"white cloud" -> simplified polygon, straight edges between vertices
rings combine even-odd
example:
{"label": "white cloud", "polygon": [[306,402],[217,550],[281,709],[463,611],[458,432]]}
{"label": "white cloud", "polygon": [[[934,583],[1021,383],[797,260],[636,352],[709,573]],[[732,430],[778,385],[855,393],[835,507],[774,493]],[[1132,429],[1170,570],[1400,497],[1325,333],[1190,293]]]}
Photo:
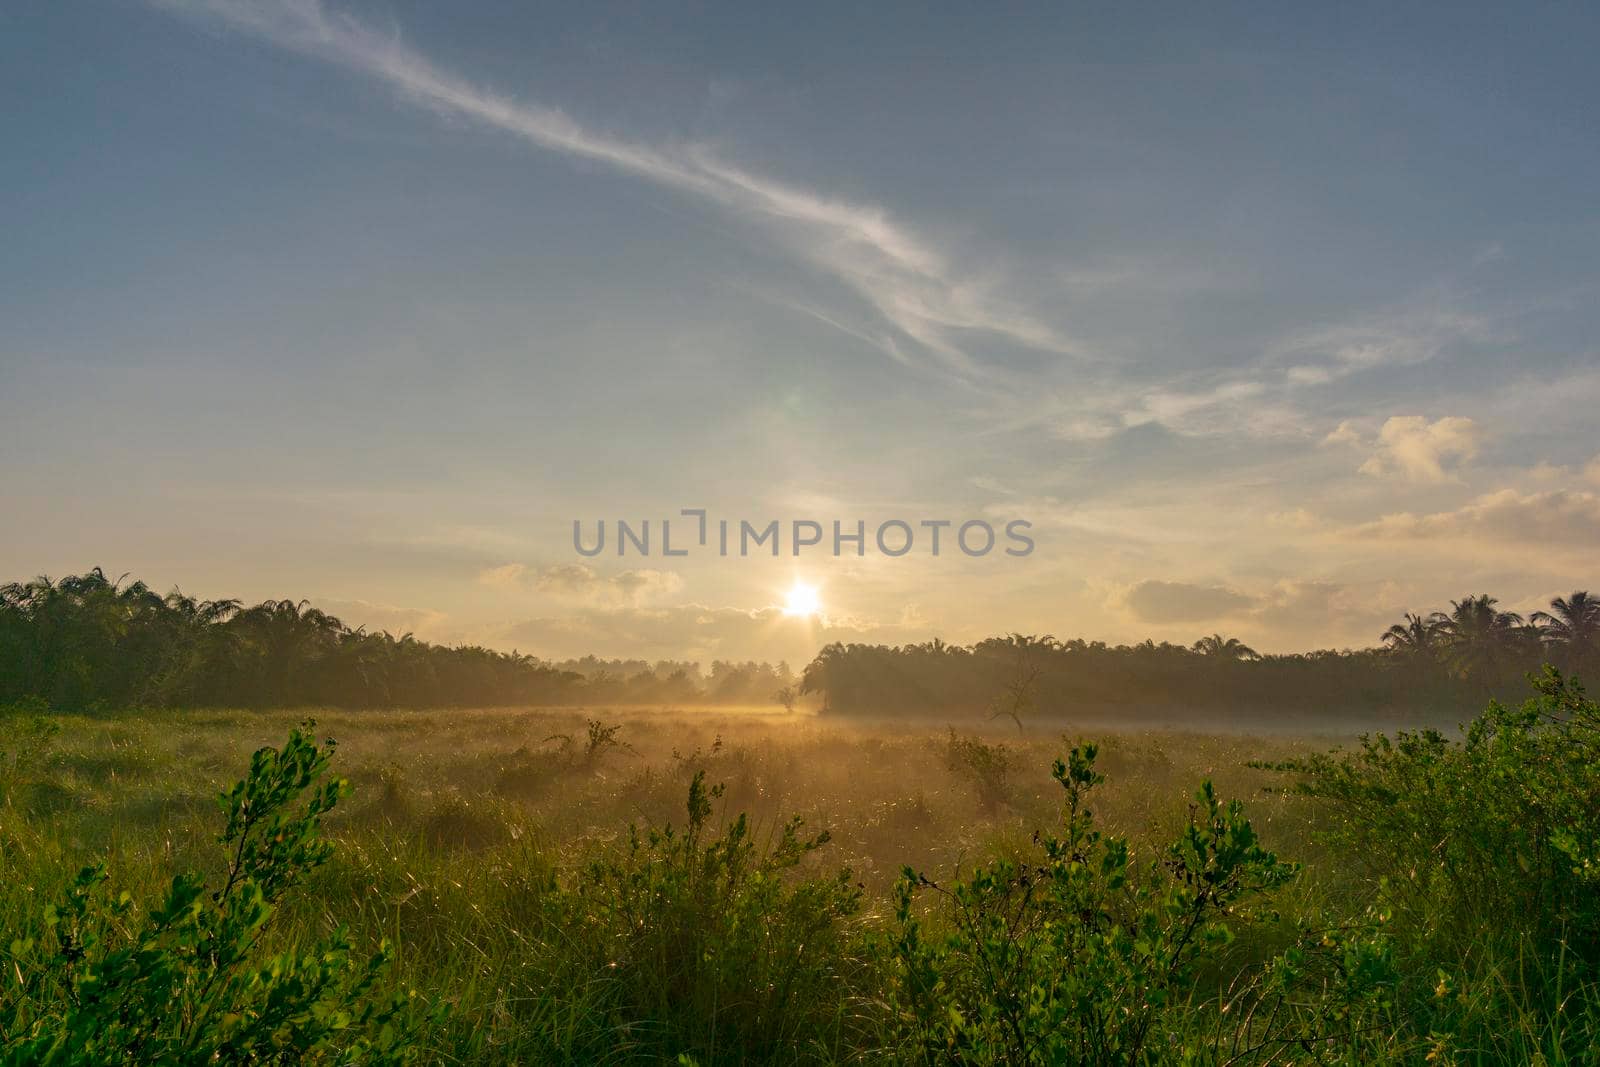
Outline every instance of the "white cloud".
{"label": "white cloud", "polygon": [[[1036,350],[1070,354],[1075,347],[1053,328],[1000,296],[993,283],[958,272],[944,253],[876,207],[832,198],[720,161],[701,145],[646,145],[596,132],[559,110],[497,94],[440,69],[393,34],[384,34],[347,14],[328,10],[319,0],[151,0],[162,8],[210,17],[294,51],[321,58],[380,80],[418,105],[450,117],[465,118],[508,133],[543,149],[603,164],[633,176],[710,202],[742,219],[760,222],[789,250],[863,297],[884,323],[935,357],[944,371],[966,380],[985,373],[957,340],[964,331],[984,331]],[[875,339],[870,332],[841,326],[900,360],[904,355],[893,335]]]}
{"label": "white cloud", "polygon": [[1423,416],[1396,416],[1388,418],[1379,431],[1375,453],[1359,468],[1362,473],[1379,477],[1397,475],[1415,482],[1439,483],[1455,479],[1446,467],[1461,465],[1476,455],[1483,435],[1479,426],[1470,418],[1455,416],[1441,418],[1432,422]]}
{"label": "white cloud", "polygon": [[1323,445],[1358,445],[1363,443],[1363,437],[1354,420],[1346,420],[1340,422],[1337,427],[1323,438]]}

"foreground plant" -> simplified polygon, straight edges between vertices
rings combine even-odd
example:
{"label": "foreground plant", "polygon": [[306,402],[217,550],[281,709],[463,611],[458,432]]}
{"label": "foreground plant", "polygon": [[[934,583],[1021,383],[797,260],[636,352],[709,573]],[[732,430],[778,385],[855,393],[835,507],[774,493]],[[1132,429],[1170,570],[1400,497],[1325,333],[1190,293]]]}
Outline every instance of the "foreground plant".
{"label": "foreground plant", "polygon": [[1337,818],[1329,835],[1387,880],[1392,901],[1413,923],[1417,937],[1451,953],[1466,942],[1523,938],[1549,945],[1565,938],[1593,964],[1600,964],[1600,747],[1600,707],[1575,682],[1549,667],[1534,682],[1536,695],[1515,709],[1494,703],[1467,727],[1463,741],[1454,741],[1432,730],[1364,739],[1358,753],[1322,755],[1274,766],[1298,774],[1300,790],[1319,799]]}
{"label": "foreground plant", "polygon": [[[1043,856],[1035,863],[994,859],[965,879],[941,886],[907,868],[897,891],[896,928],[890,939],[890,1004],[898,1031],[896,1043],[916,1062],[994,1064],[1119,1064],[1242,1060],[1313,1042],[1325,1046],[1332,1024],[1348,1028],[1388,979],[1381,939],[1321,932],[1249,974],[1238,988],[1213,1001],[1197,991],[1196,974],[1232,942],[1235,926],[1252,920],[1257,907],[1298,871],[1262,847],[1239,802],[1221,803],[1208,781],[1198,790],[1185,831],[1149,865],[1134,864],[1127,842],[1096,830],[1087,797],[1104,778],[1094,770],[1095,746],[1083,746],[1052,770],[1066,794],[1062,837],[1035,837]],[[933,917],[920,917],[914,904],[924,889],[936,893]],[[1216,1025],[1230,1011],[1242,1017],[1237,1025]],[[1302,996],[1310,978],[1318,984],[1318,997]],[[1331,1046],[1318,1058],[1333,1061]]]}
{"label": "foreground plant", "polygon": [[344,779],[325,777],[334,742],[319,746],[308,736],[309,724],[292,732],[283,748],[256,751],[247,777],[218,798],[226,820],[221,838],[229,859],[222,887],[208,893],[199,874],[179,874],[161,902],[143,908],[126,891],[112,897],[104,865],[83,868],[64,900],[43,909],[42,928],[11,941],[5,967],[17,978],[0,996],[0,1059],[4,1064],[401,1063],[413,1059],[415,1019],[408,994],[383,995],[377,990],[392,953],[386,942],[365,962],[357,962],[343,927],[313,946],[268,951],[272,921],[283,898],[332,854],[332,845],[319,835],[320,821],[349,790]]}
{"label": "foreground plant", "polygon": [[1413,1025],[1437,1035],[1435,1062],[1449,1061],[1444,1049],[1465,1047],[1510,1062],[1600,1063],[1600,706],[1573,680],[1550,667],[1533,680],[1536,695],[1514,709],[1494,702],[1455,740],[1430,730],[1364,738],[1357,752],[1320,755],[1271,766],[1296,774],[1298,790],[1314,798],[1333,818],[1323,836],[1333,848],[1363,869],[1393,921],[1404,970],[1415,976]]}
{"label": "foreground plant", "polygon": [[591,1052],[666,1060],[683,1053],[700,1063],[787,1060],[829,1042],[829,1030],[837,1027],[843,972],[849,964],[847,918],[857,910],[861,892],[846,868],[829,875],[807,875],[798,868],[830,839],[826,832],[804,837],[798,817],[782,825],[771,839],[759,841],[745,814],[714,827],[713,802],[722,796],[722,786],[707,786],[704,771],[696,771],[688,789],[686,824],[644,830],[631,827],[622,852],[590,864],[566,900],[574,916],[567,926],[592,955],[591,972],[605,973],[606,1013],[611,1020],[611,1048]]}

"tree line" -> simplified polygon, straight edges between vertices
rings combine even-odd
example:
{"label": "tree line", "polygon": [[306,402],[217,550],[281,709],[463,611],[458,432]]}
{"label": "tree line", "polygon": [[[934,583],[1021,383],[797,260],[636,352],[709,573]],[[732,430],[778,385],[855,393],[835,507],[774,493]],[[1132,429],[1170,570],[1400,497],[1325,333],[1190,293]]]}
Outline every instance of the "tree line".
{"label": "tree line", "polygon": [[689,661],[604,660],[592,656],[557,663],[472,645],[447,646],[352,627],[303,601],[271,600],[247,607],[237,600],[199,600],[175,590],[162,596],[140,581],[111,580],[98,568],[83,575],[0,585],[0,705],[31,699],[62,709],[139,706],[485,706],[527,704],[784,703],[808,693],[827,711],[842,714],[987,713],[1012,716],[1106,712],[1135,708],[1317,710],[1455,709],[1490,695],[1516,696],[1527,673],[1548,661],[1583,679],[1600,666],[1600,601],[1580,590],[1523,619],[1486,595],[1466,596],[1442,612],[1404,615],[1373,648],[1262,656],[1235,638],[1212,634],[1188,646],[1148,641],[1130,646],[1016,633],[959,647],[939,640],[907,645],[830,644],[795,679],[786,664],[714,661],[708,674]]}
{"label": "tree line", "polygon": [[1028,712],[1093,714],[1135,708],[1157,708],[1309,712],[1339,709],[1378,712],[1393,709],[1452,711],[1493,696],[1522,696],[1528,675],[1547,661],[1583,679],[1600,667],[1600,601],[1580,590],[1527,617],[1501,610],[1495,597],[1479,594],[1452,601],[1448,611],[1406,615],[1369,648],[1261,655],[1237,639],[1213,633],[1189,645],[1150,641],[1129,645],[1021,634],[991,638],[966,647],[937,641],[897,646],[834,643],[824,648],[803,672],[800,688],[835,713],[982,712],[1019,719]]}
{"label": "tree line", "polygon": [[0,706],[30,700],[69,710],[133,706],[362,707],[705,702],[771,703],[773,691],[794,681],[786,665],[715,662],[708,677],[693,663],[581,660],[554,665],[530,655],[469,645],[446,646],[420,641],[410,634],[368,633],[302,601],[270,600],[248,607],[236,599],[200,600],[175,590],[162,596],[140,581],[112,580],[99,569],[57,580],[45,577],[0,586]]}

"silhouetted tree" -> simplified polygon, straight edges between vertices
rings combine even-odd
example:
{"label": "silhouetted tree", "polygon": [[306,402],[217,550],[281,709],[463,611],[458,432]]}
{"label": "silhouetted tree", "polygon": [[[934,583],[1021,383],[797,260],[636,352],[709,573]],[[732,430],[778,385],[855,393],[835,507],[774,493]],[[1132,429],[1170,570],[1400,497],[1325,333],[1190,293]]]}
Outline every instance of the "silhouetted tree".
{"label": "silhouetted tree", "polygon": [[584,659],[552,664],[518,652],[429,644],[411,634],[367,633],[299,600],[270,600],[246,609],[237,600],[198,600],[176,590],[162,597],[139,581],[112,580],[99,570],[57,580],[46,577],[0,586],[0,706],[35,697],[62,709],[127,706],[454,706],[559,703],[766,703],[784,689],[820,696],[824,712],[839,714],[1012,714],[1041,706],[1101,714],[1148,707],[1285,711],[1458,709],[1475,688],[1504,684],[1537,667],[1546,654],[1594,666],[1600,609],[1585,592],[1558,599],[1529,626],[1484,595],[1455,601],[1448,614],[1410,615],[1384,633],[1381,648],[1260,656],[1236,639],[1213,634],[1190,647],[1151,640],[1129,645],[1013,633],[960,647],[938,639],[901,646],[830,643],[794,678],[785,665],[717,660],[706,677],[690,662]]}
{"label": "silhouetted tree", "polygon": [[1424,617],[1407,612],[1404,622],[1392,625],[1381,637],[1381,643],[1393,652],[1414,660],[1433,660],[1439,656],[1443,647],[1443,633],[1438,615]]}
{"label": "silhouetted tree", "polygon": [[1196,641],[1192,647],[1195,652],[1225,660],[1253,660],[1261,658],[1257,652],[1234,637],[1225,638],[1219,634],[1211,634]]}
{"label": "silhouetted tree", "polygon": [[1525,657],[1533,637],[1520,615],[1497,610],[1497,598],[1483,594],[1452,601],[1450,613],[1434,616],[1444,643],[1443,652],[1446,664],[1457,674],[1491,692],[1494,685],[1504,680],[1510,665]]}
{"label": "silhouetted tree", "polygon": [[1540,636],[1568,671],[1581,672],[1593,667],[1600,658],[1600,602],[1586,591],[1576,591],[1569,597],[1552,599],[1550,612],[1539,611],[1532,614],[1530,621],[1540,627]]}

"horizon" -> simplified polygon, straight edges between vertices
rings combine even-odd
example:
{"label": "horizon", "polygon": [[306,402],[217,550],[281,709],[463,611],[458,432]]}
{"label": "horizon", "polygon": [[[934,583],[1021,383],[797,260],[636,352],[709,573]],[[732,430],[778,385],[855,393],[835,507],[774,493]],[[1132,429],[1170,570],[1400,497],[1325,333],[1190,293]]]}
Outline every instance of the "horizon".
{"label": "horizon", "polygon": [[[563,668],[589,659],[600,667],[637,664],[652,674],[664,667],[691,667],[702,675],[719,662],[784,667],[797,674],[816,658],[712,656],[700,658],[669,655],[623,654],[600,648],[543,653],[513,647],[508,649],[469,641],[433,642],[410,631],[368,626],[340,617],[330,604],[306,598],[268,596],[257,604],[237,597],[198,595],[177,585],[163,590],[128,572],[116,577],[98,566],[76,575],[36,575],[31,578],[0,581],[0,589],[25,586],[33,581],[60,588],[64,579],[99,577],[121,592],[140,584],[159,597],[183,596],[199,602],[233,602],[236,612],[279,604],[293,604],[297,611],[321,611],[332,617],[350,633],[384,634],[396,639],[411,637],[443,647],[480,647],[527,656],[548,667]],[[948,641],[938,632],[921,641],[883,642],[837,640],[818,647],[818,651],[832,643],[896,649],[941,644],[948,647],[970,649],[987,642],[1024,639],[1030,648],[1081,646],[1123,650],[1149,645],[1198,652],[1207,639],[1223,639],[1233,636],[1216,630],[1197,633],[1195,641],[1148,638],[1113,641],[1085,633],[1003,631],[987,634],[966,642]],[[1390,645],[1391,628],[1400,629],[1414,617],[1428,624],[1449,619],[1453,610],[1474,600],[1485,600],[1503,614],[1506,608],[1492,593],[1481,592],[1452,599],[1443,605],[1400,614],[1385,631],[1366,644],[1258,651],[1239,641],[1249,658],[1262,659],[1304,657],[1327,652],[1342,654],[1410,652],[1406,645]],[[1586,590],[1575,590],[1570,596],[1553,600],[1530,612],[1510,612],[1504,616],[1541,641],[1553,640],[1545,607],[1563,617],[1569,605],[1593,601]],[[829,627],[826,619],[815,618],[820,610],[813,595],[797,608],[792,589],[790,605],[773,605],[751,621],[768,626],[787,615],[810,632]]]}
{"label": "horizon", "polygon": [[[1020,8],[1007,18],[891,6],[755,18],[730,5],[670,13],[598,5],[567,11],[302,0],[158,0],[93,10],[52,6],[0,13],[0,63],[15,91],[3,113],[15,165],[0,174],[0,496],[0,575],[77,574],[90,562],[196,596],[305,599],[352,625],[540,656],[806,662],[827,642],[964,644],[1011,632],[1181,643],[1219,631],[1266,653],[1375,646],[1389,624],[1483,591],[1522,615],[1585,586],[1600,528],[1600,223],[1592,52],[1600,11],[1553,9],[1519,21],[1492,7],[1100,12]],[[752,555],[575,552],[573,523],[678,520],[686,507],[733,520],[856,524],[987,521],[1002,538],[995,552],[794,554]],[[1021,519],[1035,548],[1006,556],[1005,524]]]}

